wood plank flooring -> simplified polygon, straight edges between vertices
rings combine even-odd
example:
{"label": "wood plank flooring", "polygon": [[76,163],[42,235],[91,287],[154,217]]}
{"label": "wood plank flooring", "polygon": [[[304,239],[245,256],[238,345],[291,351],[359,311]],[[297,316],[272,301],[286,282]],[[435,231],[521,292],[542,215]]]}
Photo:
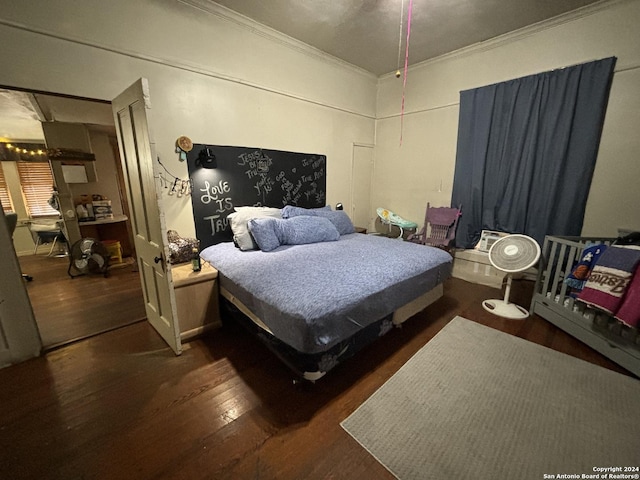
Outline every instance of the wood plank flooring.
{"label": "wood plank flooring", "polygon": [[[0,461],[3,479],[22,479],[389,479],[394,478],[338,425],[455,316],[458,315],[622,373],[626,371],[535,315],[523,321],[503,320],[484,311],[480,302],[487,298],[501,298],[498,290],[453,279],[446,281],[444,297],[315,383],[293,383],[290,371],[269,351],[240,328],[228,323],[208,336],[189,343],[181,356],[176,358],[146,322],[138,323],[58,349],[40,358],[0,370]],[[528,307],[532,289],[531,281],[514,282],[511,300]]]}
{"label": "wood plank flooring", "polygon": [[25,283],[36,319],[43,344],[46,348],[51,348],[117,328],[142,320],[146,317],[142,290],[138,272],[133,270],[133,264],[111,266],[107,279],[102,275],[87,275],[71,278],[67,272],[70,261],[65,257],[49,257],[45,255],[29,255],[18,257],[23,272],[33,277],[32,281]]}

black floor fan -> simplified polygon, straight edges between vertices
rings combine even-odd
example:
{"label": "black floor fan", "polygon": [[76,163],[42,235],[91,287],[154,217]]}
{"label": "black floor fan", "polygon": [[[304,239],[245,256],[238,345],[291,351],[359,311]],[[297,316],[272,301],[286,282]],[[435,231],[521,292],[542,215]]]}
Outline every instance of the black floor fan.
{"label": "black floor fan", "polygon": [[70,262],[68,270],[68,274],[72,278],[83,275],[90,274],[103,274],[106,278],[108,274],[109,260],[110,256],[108,251],[104,244],[93,238],[83,238],[72,245],[69,255]]}

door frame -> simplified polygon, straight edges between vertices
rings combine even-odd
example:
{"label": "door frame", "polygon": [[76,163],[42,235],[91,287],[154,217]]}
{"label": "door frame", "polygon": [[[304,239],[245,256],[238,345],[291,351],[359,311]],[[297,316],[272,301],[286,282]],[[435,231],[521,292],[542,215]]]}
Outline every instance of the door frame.
{"label": "door frame", "polygon": [[[6,253],[0,256],[0,269],[4,272],[0,280],[0,329],[4,330],[0,335],[0,368],[21,362],[34,357],[40,356],[44,351],[36,318],[32,308],[27,289],[23,279],[19,262],[12,238],[8,231],[3,210],[0,216],[0,247]],[[39,90],[30,89],[7,85],[1,85],[3,89],[75,99],[79,99],[98,102],[106,102],[102,100]],[[10,309],[12,321],[8,325],[3,325],[4,308]]]}
{"label": "door frame", "polygon": [[[375,145],[363,143],[354,142],[352,146],[351,169],[350,208],[350,215],[353,220],[354,206],[354,187],[356,183],[355,172],[355,164],[356,148],[367,148],[371,150],[371,171],[368,185],[370,197],[369,201],[368,210],[370,213],[372,210],[372,190],[375,166]],[[369,230],[373,225],[374,219],[373,215],[369,215],[368,224],[364,226]]]}
{"label": "door frame", "polygon": [[0,267],[4,273],[0,279],[0,368],[24,361],[30,358],[39,356],[43,348],[35,318],[21,272],[20,267],[5,217],[4,210],[0,207],[0,248],[5,252],[0,257]]}

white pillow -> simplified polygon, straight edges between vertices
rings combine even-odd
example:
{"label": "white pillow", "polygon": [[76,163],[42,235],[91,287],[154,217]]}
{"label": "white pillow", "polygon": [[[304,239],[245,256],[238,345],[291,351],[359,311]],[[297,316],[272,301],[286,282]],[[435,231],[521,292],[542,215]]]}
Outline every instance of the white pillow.
{"label": "white pillow", "polygon": [[276,218],[281,218],[281,209],[269,207],[258,207],[242,206],[240,207],[234,207],[236,211],[228,215],[228,219],[232,230],[234,243],[243,251],[250,250],[256,250],[258,247],[250,233],[248,227],[248,223],[250,219],[267,217]]}

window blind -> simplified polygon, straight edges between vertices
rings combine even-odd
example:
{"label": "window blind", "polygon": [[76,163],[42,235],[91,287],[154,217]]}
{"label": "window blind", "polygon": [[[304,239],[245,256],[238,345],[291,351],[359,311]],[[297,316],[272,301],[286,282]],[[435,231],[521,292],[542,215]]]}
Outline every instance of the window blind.
{"label": "window blind", "polygon": [[10,196],[9,195],[4,174],[2,167],[2,162],[0,162],[0,201],[2,205],[4,212],[13,211],[13,208]]}
{"label": "window blind", "polygon": [[39,217],[46,216],[57,215],[60,214],[47,203],[51,197],[53,190],[54,183],[51,168],[48,162],[17,162],[18,170],[23,194],[28,212],[30,217]]}

